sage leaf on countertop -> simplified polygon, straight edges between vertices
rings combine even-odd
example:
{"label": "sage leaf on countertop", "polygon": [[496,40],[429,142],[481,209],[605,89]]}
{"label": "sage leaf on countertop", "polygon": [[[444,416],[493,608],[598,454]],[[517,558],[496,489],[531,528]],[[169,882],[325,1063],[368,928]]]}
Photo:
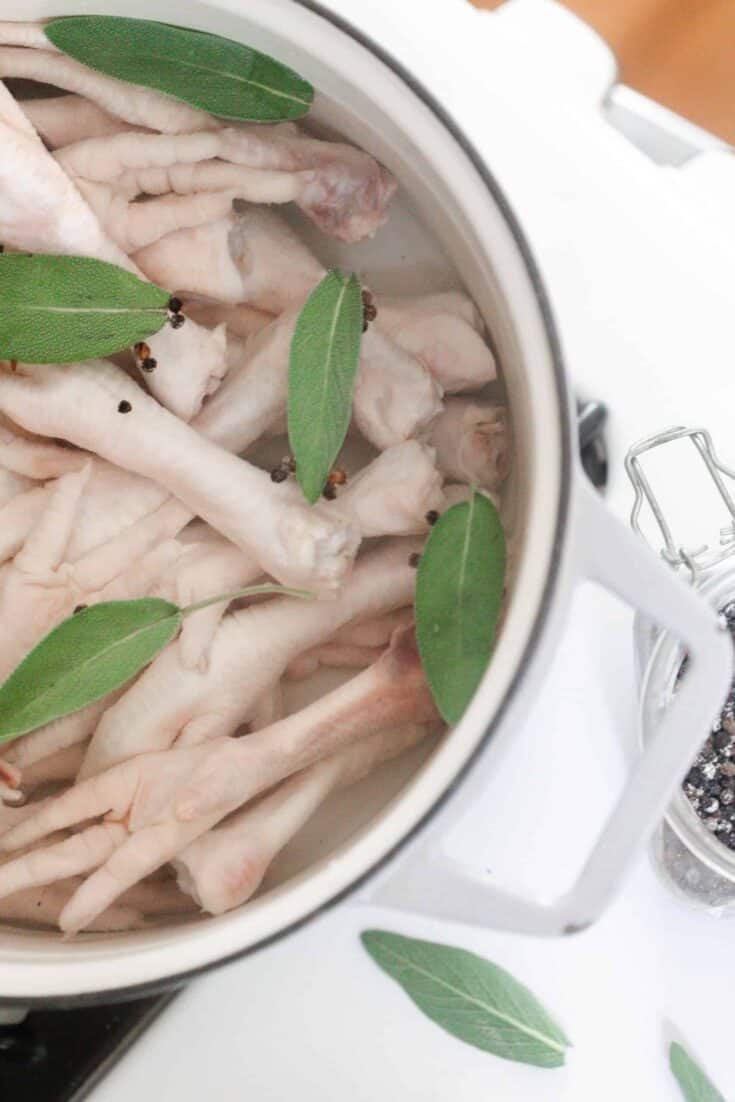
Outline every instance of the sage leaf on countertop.
{"label": "sage leaf on countertop", "polygon": [[688,1054],[681,1044],[674,1042],[669,1047],[669,1061],[671,1070],[678,1082],[686,1102],[725,1102],[723,1095],[718,1091],[703,1071]]}
{"label": "sage leaf on countertop", "polygon": [[272,593],[307,598],[313,597],[310,593],[273,584],[263,584],[216,596],[183,608],[163,599],[150,597],[133,600],[105,602],[90,606],[67,618],[45,636],[21,662],[0,687],[0,743],[9,741],[39,727],[77,711],[122,686],[144,668],[176,635],[184,617],[211,605],[241,597]]}
{"label": "sage leaf on countertop", "polygon": [[28,363],[57,363],[78,361],[118,352],[154,334],[167,322],[170,293],[113,264],[90,258],[56,255],[4,254],[0,255],[0,357]]}
{"label": "sage leaf on countertop", "polygon": [[419,563],[416,592],[416,635],[423,666],[436,703],[444,719],[452,725],[459,720],[472,697],[486,669],[492,650],[502,600],[506,563],[505,538],[496,508],[485,495],[475,490],[468,501],[453,506],[444,513],[431,531]]}
{"label": "sage leaf on countertop", "polygon": [[447,1032],[473,1046],[505,1059],[546,1068],[557,1067],[565,1063],[565,1050],[571,1043],[530,990],[497,965],[471,952],[443,944],[416,939],[381,930],[370,930],[362,933],[361,940],[366,950],[382,969],[397,981],[421,1011]]}
{"label": "sage leaf on countertop", "polygon": [[272,58],[242,44],[213,34],[152,21],[113,16],[81,15],[54,19],[44,26],[45,34],[58,49],[93,69],[115,78],[153,89],[223,119],[271,122],[301,118],[308,113],[314,97],[314,88],[291,69]]}
{"label": "sage leaf on countertop", "polygon": [[296,477],[307,500],[312,503],[317,501],[345,439],[351,418],[352,398],[359,359],[363,322],[363,308],[361,287],[357,277],[332,269],[310,295],[297,320],[290,349],[288,388],[288,431],[290,446],[296,465]]}

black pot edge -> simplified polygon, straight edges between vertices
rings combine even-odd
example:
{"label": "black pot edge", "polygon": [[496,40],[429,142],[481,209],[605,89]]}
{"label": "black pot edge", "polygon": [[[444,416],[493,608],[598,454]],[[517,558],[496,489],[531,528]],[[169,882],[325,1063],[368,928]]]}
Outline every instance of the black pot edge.
{"label": "black pot edge", "polygon": [[538,614],[519,668],[491,725],[455,778],[432,807],[392,848],[347,887],[296,921],[254,944],[220,959],[180,973],[133,986],[62,996],[0,997],[0,1007],[17,1007],[61,1009],[126,1001],[179,988],[193,978],[226,965],[271,945],[339,904],[387,864],[428,825],[436,812],[453,796],[492,736],[494,725],[500,721],[522,680],[522,672],[532,657],[549,613],[558,577],[571,493],[573,428],[570,417],[571,399],[560,343],[548,296],[525,235],[504,193],[475,147],[454,119],[417,78],[373,39],[315,0],[292,0],[330,23],[362,45],[404,82],[441,122],[469,158],[500,209],[524,261],[544,323],[560,399],[562,454],[561,488],[552,562]]}

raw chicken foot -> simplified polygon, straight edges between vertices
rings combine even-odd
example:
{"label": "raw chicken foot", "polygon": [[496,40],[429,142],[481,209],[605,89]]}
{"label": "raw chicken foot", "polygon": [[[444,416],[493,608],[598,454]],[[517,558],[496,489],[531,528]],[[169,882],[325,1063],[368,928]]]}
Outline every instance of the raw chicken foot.
{"label": "raw chicken foot", "polygon": [[37,81],[84,96],[110,114],[138,127],[148,128],[167,133],[177,133],[216,128],[220,124],[209,115],[172,98],[151,90],[112,78],[95,71],[69,57],[55,51],[48,41],[45,49],[27,49],[14,46],[0,46],[0,78],[13,77]]}
{"label": "raw chicken foot", "polygon": [[[3,157],[0,161],[0,242],[22,251],[89,256],[118,265],[140,275],[139,271],[123,252],[103,233],[98,221],[77,189],[45,147],[15,100],[0,81],[0,137],[3,147]],[[223,328],[211,332],[189,321],[181,330],[175,330],[167,325],[147,341],[158,366],[146,381],[156,395],[187,421],[197,412],[205,395],[216,388],[226,369],[226,336]],[[3,59],[8,50],[32,57],[47,56],[54,62],[77,64],[59,55],[43,55],[40,51],[0,48],[0,75],[4,74]],[[129,94],[144,90],[124,86]]]}
{"label": "raw chicken foot", "polygon": [[408,563],[409,555],[421,545],[418,541],[400,539],[369,553],[357,563],[354,572],[335,599],[307,603],[293,598],[279,598],[238,610],[225,617],[214,640],[206,673],[184,669],[176,646],[165,649],[114,707],[107,711],[94,734],[80,776],[90,776],[135,755],[166,748],[174,744],[185,745],[230,734],[253,717],[259,699],[279,680],[288,664],[302,652],[330,639],[337,630],[358,616],[379,615],[408,604],[415,589],[415,571]]}
{"label": "raw chicken foot", "polygon": [[373,235],[386,218],[386,211],[398,184],[368,153],[343,143],[321,141],[303,134],[294,124],[285,124],[232,127],[186,135],[120,135],[109,138],[91,139],[62,151],[57,156],[70,176],[109,183],[123,176],[122,187],[128,198],[140,193],[230,191],[240,199],[266,203],[293,201],[328,235],[353,243]]}
{"label": "raw chicken foot", "polygon": [[[111,115],[91,101],[79,95],[65,95],[20,101],[20,106],[46,145],[54,149],[90,138],[98,138],[136,129]],[[148,133],[144,128],[137,128],[139,133]]]}
{"label": "raw chicken foot", "polygon": [[62,930],[71,934],[85,927],[127,889],[177,855],[229,813],[287,777],[391,724],[436,722],[437,713],[423,675],[411,630],[396,633],[392,645],[375,666],[299,713],[241,740],[223,739],[195,747],[141,755],[78,785],[48,802],[0,839],[0,848],[7,852],[35,843],[48,834],[104,814],[106,822],[87,828],[60,854],[57,844],[34,852],[31,872],[24,857],[0,867],[0,893],[8,884],[45,882],[61,866],[64,876],[88,860],[87,868],[97,867],[66,906],[59,919]]}
{"label": "raw chicken foot", "polygon": [[[413,440],[384,451],[352,479],[338,497],[341,512],[353,519],[363,538],[390,535],[403,536],[428,533],[427,515],[442,505],[441,477],[434,466],[432,450]],[[155,591],[159,595],[175,601],[182,606],[195,603],[215,593],[235,591],[252,583],[262,573],[257,560],[213,532],[206,541],[187,550]],[[228,608],[226,601],[208,607],[185,619],[179,641],[181,661],[185,667],[206,671],[210,649],[220,623]],[[345,651],[346,663],[337,655],[332,662],[329,646],[320,649],[316,664],[367,665],[377,656],[373,651],[362,654],[356,664]],[[292,486],[294,501],[298,502],[301,492]]]}
{"label": "raw chicken foot", "polygon": [[489,490],[497,490],[509,473],[511,452],[510,427],[507,412],[504,407],[470,399],[452,398],[446,401],[444,410],[432,423],[427,434],[429,442],[436,448],[438,465],[447,479],[479,485]]}
{"label": "raw chicken foot", "polygon": [[[353,524],[333,508],[295,504],[280,494],[268,474],[218,448],[160,406],[114,365],[97,360],[80,364],[20,366],[16,374],[0,373],[0,407],[25,427],[49,436],[64,436],[113,463],[157,481],[225,536],[258,559],[263,569],[287,585],[312,587],[318,590],[336,589],[350,569],[360,538]],[[121,416],[120,403],[130,407],[126,417]]]}
{"label": "raw chicken foot", "polygon": [[[243,452],[283,420],[287,410],[289,356],[291,341],[299,310],[292,308],[247,341],[243,359],[203,408],[193,424],[208,437],[230,451]],[[441,389],[429,372],[398,345],[371,327],[362,340],[360,361],[353,399],[353,417],[361,432],[379,451],[399,444],[420,432],[442,411]]]}
{"label": "raw chicken foot", "polygon": [[83,470],[65,475],[54,484],[41,513],[23,545],[0,579],[0,619],[15,626],[0,643],[0,680],[4,679],[31,648],[54,626],[69,615],[77,605],[95,603],[100,600],[143,596],[161,574],[180,554],[180,547],[173,541],[157,542],[157,528],[150,532],[135,526],[72,565],[65,561],[66,550],[81,498],[89,477],[91,465],[87,464]]}
{"label": "raw chicken foot", "polygon": [[371,735],[282,782],[276,789],[206,833],[183,850],[173,862],[180,888],[190,894],[203,909],[211,914],[221,914],[247,901],[258,889],[270,865],[278,854],[334,791],[347,787],[362,779],[378,766],[401,754],[421,741],[427,733],[428,726],[410,725],[399,729]]}

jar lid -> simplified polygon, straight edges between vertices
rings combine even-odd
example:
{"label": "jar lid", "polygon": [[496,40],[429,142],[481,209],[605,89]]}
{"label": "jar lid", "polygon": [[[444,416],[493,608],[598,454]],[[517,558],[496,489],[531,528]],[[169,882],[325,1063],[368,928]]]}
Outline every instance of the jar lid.
{"label": "jar lid", "polygon": [[[625,468],[636,494],[630,517],[631,528],[644,538],[640,520],[644,502],[648,505],[664,542],[659,553],[674,570],[685,566],[689,571],[692,584],[698,584],[703,574],[735,553],[735,503],[725,480],[735,480],[735,471],[721,462],[715,451],[710,434],[706,429],[675,426],[648,437],[631,447],[625,459]],[[677,541],[641,463],[641,458],[644,454],[665,444],[682,439],[689,439],[703,462],[727,511],[727,524],[720,528],[718,545],[707,544],[685,546]]]}

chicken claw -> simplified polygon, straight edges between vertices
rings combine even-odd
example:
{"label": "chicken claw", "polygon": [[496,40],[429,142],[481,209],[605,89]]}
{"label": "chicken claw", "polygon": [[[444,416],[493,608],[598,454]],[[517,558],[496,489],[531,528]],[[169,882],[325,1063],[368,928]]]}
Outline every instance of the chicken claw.
{"label": "chicken claw", "polygon": [[179,887],[191,895],[209,914],[221,914],[245,902],[254,894],[275,857],[320,807],[332,792],[349,786],[366,776],[379,765],[401,754],[422,740],[429,729],[425,726],[410,725],[399,730],[372,735],[284,781],[275,789],[190,844],[174,861]]}
{"label": "chicken claw", "polygon": [[160,797],[173,796],[211,747],[207,745],[136,757],[96,777],[78,783],[60,795],[43,803],[39,808],[0,838],[0,850],[11,852],[34,844],[45,837],[93,818],[104,817],[105,821],[48,847],[34,850],[0,867],[0,893],[15,891],[17,886],[46,884],[77,872],[95,871],[81,884],[59,915],[59,925],[65,933],[75,933],[90,923],[127,890],[174,857],[183,848],[220,819],[217,814],[184,824],[173,820],[131,833],[127,823],[134,814],[138,800],[149,801],[153,789]]}
{"label": "chicken claw", "polygon": [[97,867],[65,906],[59,921],[64,932],[74,933],[85,927],[129,888],[173,858],[232,811],[288,777],[378,731],[408,723],[436,722],[438,716],[421,668],[412,629],[397,631],[386,654],[370,669],[307,708],[243,739],[220,738],[200,745],[140,755],[84,781],[45,803],[0,838],[0,850],[11,852],[90,819],[104,817],[105,823],[88,827],[73,844],[70,840],[37,850],[31,861],[18,860],[0,868],[0,886],[5,875],[13,889],[17,884],[40,883],[93,862]]}

